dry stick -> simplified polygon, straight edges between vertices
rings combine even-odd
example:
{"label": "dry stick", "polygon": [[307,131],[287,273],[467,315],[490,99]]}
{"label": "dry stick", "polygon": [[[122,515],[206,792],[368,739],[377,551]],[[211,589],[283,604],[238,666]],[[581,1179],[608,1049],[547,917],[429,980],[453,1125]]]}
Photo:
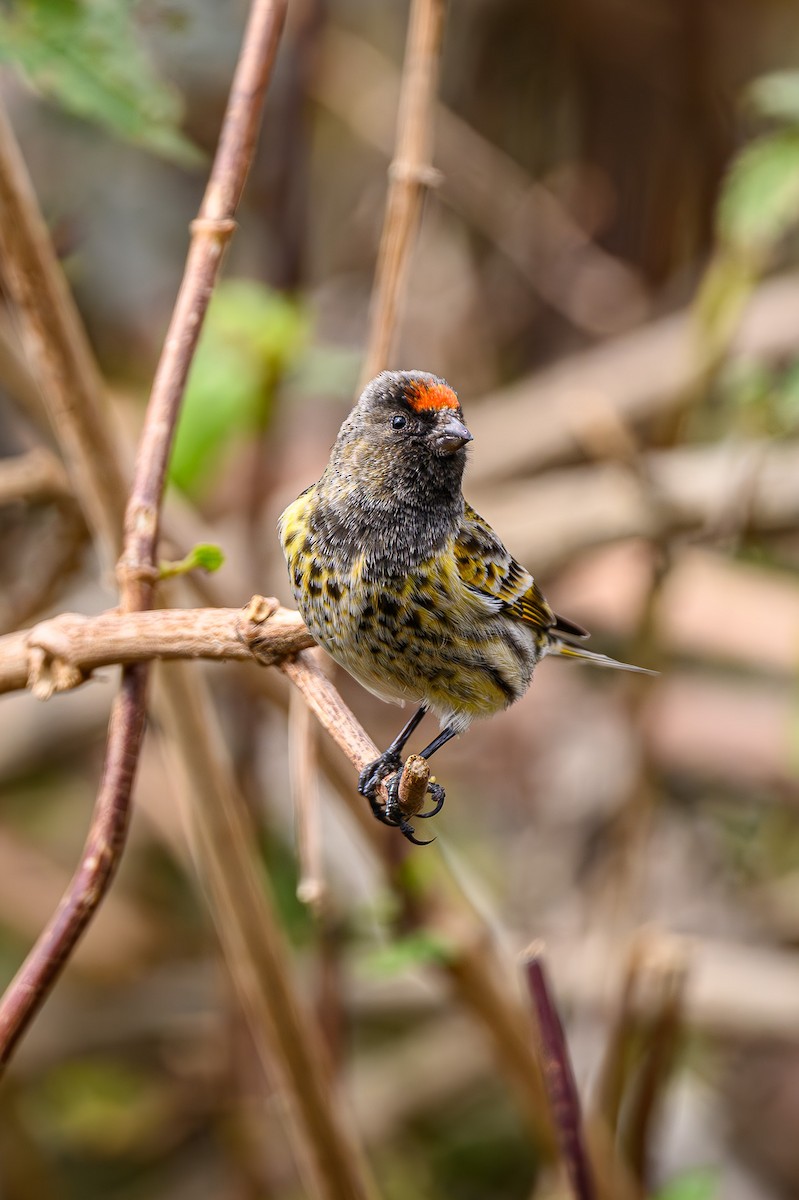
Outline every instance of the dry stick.
{"label": "dry stick", "polygon": [[651,979],[647,981],[656,993],[654,1019],[647,1025],[648,1039],[644,1047],[640,1069],[624,1112],[620,1138],[632,1171],[642,1186],[646,1187],[651,1125],[658,1101],[667,1082],[679,1042],[683,997],[688,965],[681,942],[676,939],[668,943],[668,958],[648,964]]}
{"label": "dry stick", "polygon": [[250,627],[249,609],[187,609],[151,610],[140,613],[124,613],[113,610],[94,617],[65,613],[26,630],[0,637],[0,693],[30,687],[38,698],[46,699],[56,692],[68,690],[85,681],[93,670],[104,666],[156,659],[197,659],[255,661],[264,666],[315,644],[297,613],[280,607],[276,600],[269,600],[269,617],[257,625],[258,651],[254,653],[241,631]]}
{"label": "dry stick", "polygon": [[312,722],[310,710],[296,690],[292,690],[289,702],[288,742],[289,746],[289,771],[296,827],[296,840],[299,865],[299,876],[296,892],[298,899],[321,916],[326,890],[322,860],[320,800],[317,767],[316,740],[316,728]]}
{"label": "dry stick", "polygon": [[[285,3],[255,0],[250,14],[216,156],[189,253],[185,275],[153,387],[125,521],[125,543],[119,574],[126,609],[149,607],[153,592],[159,508],[170,448],[186,376],[226,240],[233,228],[232,216],[244,184],[260,118],[260,110],[285,15]],[[14,232],[15,248],[0,244],[7,256],[13,297],[24,308],[54,403],[61,406],[57,432],[72,455],[71,471],[89,518],[108,544],[117,540],[118,511],[104,511],[104,502],[119,495],[115,453],[99,411],[92,412],[92,401],[101,387],[78,319],[54,260],[27,174],[9,128],[0,113],[0,226]],[[139,664],[124,669],[120,692],[113,706],[103,774],[81,863],[56,913],[0,1001],[0,1064],[5,1064],[22,1033],[43,1003],[77,941],[106,892],[119,861],[127,827],[129,802],[143,730],[147,667]],[[80,402],[65,392],[63,372],[70,371],[83,389]],[[16,253],[17,238],[29,256]],[[43,284],[43,295],[36,294],[33,281]]]}
{"label": "dry stick", "polygon": [[542,1058],[544,1080],[549,1095],[552,1112],[575,1200],[595,1200],[597,1195],[590,1168],[582,1126],[579,1097],[561,1024],[544,968],[542,946],[534,944],[525,954],[526,980],[534,1008]]}
{"label": "dry stick", "polygon": [[412,0],[399,106],[395,155],[389,170],[390,182],[371,305],[369,341],[362,373],[363,384],[388,364],[410,254],[417,230],[423,187],[436,180],[430,161],[436,86],[446,0]]}
{"label": "dry stick", "polygon": [[[330,1200],[373,1200],[377,1193],[357,1144],[345,1104],[333,1085],[330,1061],[318,1027],[309,1017],[293,985],[289,952],[261,873],[252,853],[252,836],[232,780],[232,771],[218,730],[209,727],[203,775],[193,771],[184,757],[182,765],[188,781],[189,817],[196,839],[196,850],[212,899],[211,908],[237,990],[259,1051],[290,1085],[286,1090],[298,1165],[308,1194]],[[185,746],[204,728],[204,714],[208,701],[204,680],[187,671],[184,664],[170,664],[170,699],[162,718],[174,744]]]}
{"label": "dry stick", "polygon": [[0,264],[9,295],[24,316],[25,339],[37,363],[40,384],[45,394],[51,422],[56,432],[76,496],[80,496],[88,522],[99,535],[101,547],[110,562],[119,550],[124,498],[114,447],[101,411],[102,383],[83,327],[69,296],[66,282],[55,256],[25,165],[6,115],[0,106]]}
{"label": "dry stick", "polygon": [[611,1137],[615,1140],[623,1098],[629,1075],[632,1044],[637,1023],[634,1010],[644,963],[646,944],[644,936],[636,936],[632,942],[625,965],[622,985],[604,1051],[595,1087],[591,1110],[594,1116],[605,1123]]}

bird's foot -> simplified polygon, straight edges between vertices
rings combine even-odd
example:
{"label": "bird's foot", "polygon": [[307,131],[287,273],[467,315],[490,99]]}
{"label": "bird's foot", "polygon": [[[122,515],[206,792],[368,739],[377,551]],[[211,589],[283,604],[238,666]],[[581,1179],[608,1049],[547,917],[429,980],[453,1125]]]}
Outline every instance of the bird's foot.
{"label": "bird's foot", "polygon": [[402,768],[402,760],[400,754],[395,751],[387,750],[360,772],[358,790],[360,794],[369,800],[374,812],[377,790],[381,782]]}
{"label": "bird's foot", "polygon": [[[359,776],[358,792],[368,800],[373,814],[384,825],[399,829],[406,839],[416,845],[426,845],[436,839],[425,840],[417,839],[413,826],[403,812],[399,797],[399,788],[403,767],[402,758],[398,752],[386,751],[377,759],[366,766]],[[415,814],[425,819],[435,816],[440,812],[445,800],[445,789],[435,782],[427,783],[427,791],[433,799],[433,807],[428,811]],[[379,801],[377,793],[380,784],[385,781],[389,800],[385,806]]]}
{"label": "bird's foot", "polygon": [[427,784],[427,790],[433,800],[433,806],[429,811],[417,813],[418,818],[427,819],[435,816],[442,810],[446,796],[445,788],[436,782],[432,781]]}
{"label": "bird's foot", "polygon": [[434,839],[422,840],[417,838],[413,827],[402,811],[399,796],[399,788],[402,772],[399,771],[391,777],[387,784],[388,801],[385,808],[383,817],[384,823],[398,827],[403,836],[410,842],[416,845],[422,846],[430,844]]}

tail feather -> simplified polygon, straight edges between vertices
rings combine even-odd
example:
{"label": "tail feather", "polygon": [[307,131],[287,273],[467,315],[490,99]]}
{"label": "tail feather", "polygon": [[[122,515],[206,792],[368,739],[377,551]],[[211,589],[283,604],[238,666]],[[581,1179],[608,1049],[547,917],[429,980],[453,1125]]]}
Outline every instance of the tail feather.
{"label": "tail feather", "polygon": [[565,657],[583,660],[598,666],[655,676],[658,672],[616,660],[606,655],[589,650],[581,646],[575,646],[560,638],[554,637],[550,641],[547,653]]}

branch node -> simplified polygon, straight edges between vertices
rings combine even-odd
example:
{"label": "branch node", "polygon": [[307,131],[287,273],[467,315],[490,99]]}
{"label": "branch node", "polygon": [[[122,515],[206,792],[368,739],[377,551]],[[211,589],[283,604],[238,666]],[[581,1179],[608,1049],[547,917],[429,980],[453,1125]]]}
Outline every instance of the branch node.
{"label": "branch node", "polygon": [[430,164],[416,162],[406,159],[397,159],[392,162],[388,169],[389,179],[405,182],[414,182],[431,189],[440,187],[444,181],[444,176],[442,172]]}
{"label": "branch node", "polygon": [[231,218],[215,218],[198,216],[190,224],[190,231],[193,236],[206,236],[222,243],[228,242],[237,228],[237,222]]}
{"label": "branch node", "polygon": [[82,684],[88,676],[78,667],[53,654],[44,647],[35,645],[30,647],[29,656],[28,685],[34,697],[40,700],[49,700],[55,693],[71,690]]}
{"label": "branch node", "polygon": [[273,597],[265,597],[256,593],[241,611],[241,615],[237,623],[237,633],[241,641],[257,661],[264,665],[271,665],[276,661],[273,649],[263,650],[265,641],[263,627],[279,608],[279,601]]}

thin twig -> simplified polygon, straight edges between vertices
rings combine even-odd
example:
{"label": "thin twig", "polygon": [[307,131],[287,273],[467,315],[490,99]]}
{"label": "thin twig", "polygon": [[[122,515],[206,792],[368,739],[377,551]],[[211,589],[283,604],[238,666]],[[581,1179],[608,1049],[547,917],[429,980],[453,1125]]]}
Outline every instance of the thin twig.
{"label": "thin twig", "polygon": [[297,898],[320,915],[326,891],[322,864],[319,795],[316,746],[317,727],[313,722],[310,710],[296,689],[292,689],[289,704],[289,734],[288,738],[290,782],[294,804],[297,851],[299,867]]}
{"label": "thin twig", "polygon": [[103,420],[103,387],[97,366],[53,248],[24,161],[7,118],[0,104],[0,264],[7,289],[19,311],[25,339],[36,364],[36,372],[52,424],[66,462],[68,473],[89,525],[110,564],[120,547],[125,489],[108,423]]}
{"label": "thin twig", "polygon": [[[519,164],[439,101],[435,106],[435,156],[441,173],[438,195],[487,238],[534,292],[574,323],[594,333],[613,333],[637,323],[646,315],[647,301],[641,277],[628,265],[595,243],[550,189],[530,176]],[[385,114],[395,106],[401,80],[390,58],[355,34],[331,27],[325,33],[321,66],[312,83],[316,99],[372,147],[391,156],[394,132]],[[596,291],[582,282],[602,280]]]}
{"label": "thin twig", "polygon": [[0,1000],[0,1074],[8,1062],[19,1040],[47,996],[95,910],[120,858],[127,830],[129,811],[128,801],[138,760],[129,747],[139,747],[144,730],[145,714],[146,667],[139,664],[128,669],[112,711],[109,733],[109,748],[90,830],[79,866],[57,910]]}
{"label": "thin twig", "polygon": [[658,946],[661,956],[647,962],[647,978],[641,981],[653,993],[654,1016],[642,1027],[641,1036],[645,1039],[639,1070],[629,1092],[619,1136],[634,1176],[646,1187],[649,1161],[649,1145],[652,1120],[669,1075],[679,1043],[683,998],[688,969],[683,942],[678,939],[661,939]]}
{"label": "thin twig", "polygon": [[[232,230],[234,208],[244,184],[260,116],[262,102],[285,15],[286,2],[254,0],[214,164],[187,261],[186,272],[153,387],[126,516],[121,579],[125,609],[146,608],[152,602],[159,511],[165,473],[185,378],[221,258],[222,245]],[[119,862],[127,827],[130,796],[143,733],[147,666],[139,664],[123,669],[122,685],[112,711],[104,770],[82,861],[52,923],[45,930],[0,1002],[0,1061],[4,1062],[50,991],[75,944],[101,902]],[[38,352],[45,367],[50,363],[51,345],[56,345],[59,355],[71,357],[73,350],[60,344],[61,337],[82,350],[74,371],[88,377],[82,405],[74,404],[58,428],[60,438],[74,450],[73,471],[86,471],[82,480],[88,515],[109,542],[116,540],[116,513],[102,513],[103,492],[117,495],[117,481],[110,478],[102,489],[97,482],[101,466],[114,472],[115,454],[99,412],[92,413],[88,400],[100,386],[90,378],[97,373],[70,303],[62,297],[64,278],[52,268],[53,255],[42,226],[37,232],[35,270],[46,285],[46,302],[29,294],[26,271],[12,271],[14,282],[31,309],[31,325],[38,333]],[[8,208],[16,198],[19,221],[32,224],[42,220],[10,130],[0,118],[0,200]],[[59,404],[69,405],[54,368],[48,381]],[[15,192],[9,184],[15,177],[23,183]],[[85,430],[88,417],[93,416],[95,429]]]}
{"label": "thin twig", "polygon": [[543,1073],[563,1157],[571,1183],[575,1200],[595,1200],[596,1193],[583,1134],[580,1104],[569,1055],[557,1009],[551,993],[543,963],[542,946],[534,945],[525,954],[525,969],[528,988],[533,1003],[541,1051]]}
{"label": "thin twig", "polygon": [[389,187],[371,305],[369,336],[362,374],[363,384],[388,365],[407,268],[418,225],[423,189],[435,179],[430,160],[435,97],[446,0],[412,0],[400,97],[395,155],[389,170]]}

